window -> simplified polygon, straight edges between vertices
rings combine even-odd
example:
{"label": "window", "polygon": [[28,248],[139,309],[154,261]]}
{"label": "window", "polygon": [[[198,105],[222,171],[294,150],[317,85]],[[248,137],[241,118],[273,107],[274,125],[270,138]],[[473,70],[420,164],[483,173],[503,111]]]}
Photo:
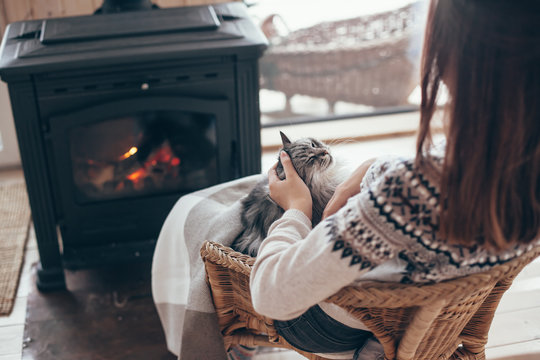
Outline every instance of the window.
{"label": "window", "polygon": [[327,0],[315,2],[307,0],[255,0],[250,7],[250,11],[269,40],[270,46],[260,61],[261,83],[260,97],[263,127],[311,121],[349,118],[382,113],[416,110],[419,102],[418,89],[419,67],[425,12],[425,1],[411,0],[382,0],[375,2],[343,0]]}

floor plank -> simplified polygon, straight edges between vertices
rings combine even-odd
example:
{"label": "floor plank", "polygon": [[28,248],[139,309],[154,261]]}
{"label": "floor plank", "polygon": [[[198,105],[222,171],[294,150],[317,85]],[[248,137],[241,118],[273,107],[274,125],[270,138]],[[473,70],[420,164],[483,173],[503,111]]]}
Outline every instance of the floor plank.
{"label": "floor plank", "polygon": [[540,308],[540,289],[531,289],[529,290],[508,292],[504,294],[498,307],[495,316],[499,316],[499,314],[503,314],[508,313],[519,310],[535,308]]}
{"label": "floor plank", "polygon": [[254,356],[253,360],[305,360],[305,357],[293,351],[287,350],[278,350],[276,351],[267,352],[260,354],[256,354],[258,355]]}
{"label": "floor plank", "polygon": [[507,313],[498,314],[494,319],[489,334],[488,347],[493,347],[516,344],[528,341],[539,340],[540,338],[540,308],[532,308],[529,309],[514,311]]}
{"label": "floor plank", "polygon": [[21,360],[21,355],[19,354],[12,354],[8,355],[0,355],[0,360]]}
{"label": "floor plank", "polygon": [[12,312],[9,316],[0,316],[0,327],[6,326],[19,325],[24,325],[25,320],[26,308],[26,303],[27,297],[16,297]]}
{"label": "floor plank", "polygon": [[37,248],[32,249],[26,249],[24,262],[19,282],[19,286],[17,292],[17,297],[26,297],[29,293],[32,282],[33,270],[36,267],[32,266],[39,260],[39,254]]}
{"label": "floor plank", "polygon": [[0,355],[6,356],[7,355],[16,355],[21,353],[23,337],[24,329],[24,325],[12,325],[10,326],[4,326],[0,327]]}
{"label": "floor plank", "polygon": [[486,350],[486,356],[488,360],[536,360],[540,359],[540,340],[532,340],[534,341],[522,342],[505,346],[490,348]]}
{"label": "floor plank", "polygon": [[26,245],[26,249],[28,250],[33,249],[37,249],[37,242],[35,233],[35,229],[33,226],[33,222],[31,227],[30,225],[29,237]]}
{"label": "floor plank", "polygon": [[512,285],[504,295],[497,309],[496,315],[522,309],[536,308],[540,307],[540,258],[526,266],[521,273],[517,276]]}
{"label": "floor plank", "polygon": [[540,278],[540,258],[537,258],[537,259],[526,266],[518,276],[515,280],[515,282],[528,279],[535,278]]}

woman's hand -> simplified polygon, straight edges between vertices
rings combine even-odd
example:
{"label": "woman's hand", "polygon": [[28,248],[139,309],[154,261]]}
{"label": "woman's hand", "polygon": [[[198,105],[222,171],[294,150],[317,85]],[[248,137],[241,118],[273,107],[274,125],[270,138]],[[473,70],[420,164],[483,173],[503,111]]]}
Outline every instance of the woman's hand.
{"label": "woman's hand", "polygon": [[367,171],[376,159],[370,159],[361,164],[351,175],[347,180],[337,186],[336,190],[324,210],[323,213],[322,220],[334,214],[346,204],[348,199],[360,192],[360,185]]}
{"label": "woman's hand", "polygon": [[297,173],[292,163],[290,158],[286,152],[282,151],[280,154],[280,159],[284,169],[285,175],[285,179],[283,180],[279,179],[276,171],[277,163],[270,169],[268,173],[270,197],[284,210],[295,209],[302,211],[311,221],[312,215],[312,200],[310,191],[304,182]]}

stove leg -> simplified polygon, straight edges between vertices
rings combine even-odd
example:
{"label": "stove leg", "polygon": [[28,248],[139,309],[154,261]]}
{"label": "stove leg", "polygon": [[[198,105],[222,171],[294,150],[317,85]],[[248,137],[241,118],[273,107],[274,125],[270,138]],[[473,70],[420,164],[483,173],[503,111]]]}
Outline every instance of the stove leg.
{"label": "stove leg", "polygon": [[48,130],[37,111],[36,107],[27,105],[37,103],[36,92],[32,83],[17,81],[8,86],[15,121],[21,158],[33,220],[40,260],[37,273],[37,288],[42,291],[65,289],[65,281],[62,260],[57,232],[57,225],[58,221],[55,211],[52,184],[49,175],[51,171],[50,159],[46,157],[47,151],[45,140]]}
{"label": "stove leg", "polygon": [[43,207],[32,206],[32,209],[37,209],[33,214],[33,220],[40,260],[37,267],[36,285],[39,290],[43,292],[66,289],[65,277],[62,257],[60,251],[59,241],[54,224],[52,209],[47,209]]}
{"label": "stove leg", "polygon": [[54,291],[59,290],[66,290],[65,277],[63,268],[55,268],[43,269],[40,261],[37,267],[37,272],[36,285],[39,291],[44,292]]}

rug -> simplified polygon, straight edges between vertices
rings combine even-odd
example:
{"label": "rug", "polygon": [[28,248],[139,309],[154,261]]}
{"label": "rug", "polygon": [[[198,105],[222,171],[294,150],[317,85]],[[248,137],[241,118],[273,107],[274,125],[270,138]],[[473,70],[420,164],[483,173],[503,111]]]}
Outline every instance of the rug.
{"label": "rug", "polygon": [[0,316],[9,315],[12,311],[17,291],[18,284],[24,257],[25,247],[31,220],[31,215],[24,181],[0,183]]}

